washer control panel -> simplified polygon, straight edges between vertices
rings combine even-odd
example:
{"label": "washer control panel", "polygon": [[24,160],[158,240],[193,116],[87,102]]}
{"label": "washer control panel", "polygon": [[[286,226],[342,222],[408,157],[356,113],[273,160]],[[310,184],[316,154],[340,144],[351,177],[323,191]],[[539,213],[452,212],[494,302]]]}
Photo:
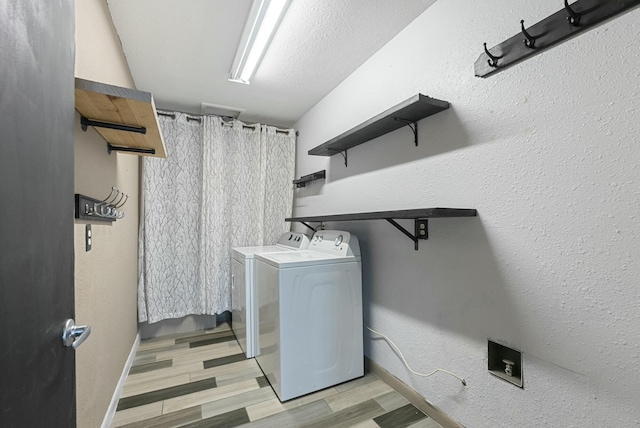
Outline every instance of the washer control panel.
{"label": "washer control panel", "polygon": [[[319,230],[314,233],[309,246],[310,250],[318,251],[338,255],[346,256],[355,254],[359,256],[359,249],[357,239],[348,232],[335,230]],[[357,248],[352,248],[353,241],[354,241]]]}
{"label": "washer control panel", "polygon": [[282,234],[278,240],[277,244],[286,247],[296,249],[304,249],[308,248],[309,242],[309,238],[305,234],[297,232],[289,232]]}

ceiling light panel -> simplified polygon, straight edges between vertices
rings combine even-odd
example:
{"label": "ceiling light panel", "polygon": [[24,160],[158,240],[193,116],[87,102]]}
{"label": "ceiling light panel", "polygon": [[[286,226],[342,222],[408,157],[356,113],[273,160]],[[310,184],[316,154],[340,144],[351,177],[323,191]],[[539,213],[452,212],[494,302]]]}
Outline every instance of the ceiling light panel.
{"label": "ceiling light panel", "polygon": [[231,70],[229,80],[235,82],[249,84],[251,79],[257,68],[286,10],[290,0],[254,0],[243,33]]}

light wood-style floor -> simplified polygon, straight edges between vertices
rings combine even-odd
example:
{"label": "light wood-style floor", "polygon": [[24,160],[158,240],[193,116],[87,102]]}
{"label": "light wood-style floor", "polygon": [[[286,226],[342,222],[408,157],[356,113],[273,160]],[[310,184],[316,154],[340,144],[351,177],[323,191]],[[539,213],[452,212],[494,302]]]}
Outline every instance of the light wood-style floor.
{"label": "light wood-style floor", "polygon": [[141,343],[126,381],[113,422],[112,427],[275,427],[279,428],[294,427],[425,428],[440,428],[442,427],[411,404],[401,395],[373,374],[296,399],[281,403],[266,380],[255,359],[246,359],[227,323],[211,330],[154,338]]}

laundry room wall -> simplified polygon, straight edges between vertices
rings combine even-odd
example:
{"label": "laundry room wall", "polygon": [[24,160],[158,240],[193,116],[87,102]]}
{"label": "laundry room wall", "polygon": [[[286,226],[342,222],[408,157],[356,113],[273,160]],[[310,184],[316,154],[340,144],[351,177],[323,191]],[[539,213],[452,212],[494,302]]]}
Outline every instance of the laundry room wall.
{"label": "laundry room wall", "polygon": [[[76,112],[75,135],[75,192],[101,199],[107,197],[113,185],[130,196],[124,208],[126,217],[111,224],[92,223],[93,242],[91,251],[85,252],[85,221],[75,221],[75,320],[81,324],[90,324],[92,328],[91,337],[76,351],[77,427],[100,427],[137,334],[137,267],[139,156],[107,152],[105,140],[91,127],[85,133],[80,129],[79,116]],[[105,0],[76,0],[76,77],[129,88],[135,88],[106,4]]]}
{"label": "laundry room wall", "polygon": [[[350,230],[360,238],[363,253],[364,321],[393,338],[415,370],[425,373],[441,367],[465,377],[467,386],[441,372],[427,379],[411,375],[388,344],[365,333],[365,354],[466,427],[519,427],[636,426],[640,424],[640,344],[639,265],[640,205],[640,51],[636,47],[640,26],[640,9],[632,11],[487,79],[474,77],[473,64],[483,50],[483,41],[492,47],[519,32],[520,19],[531,25],[563,8],[562,1],[458,0],[436,2],[298,121],[297,177],[326,168],[328,178],[296,191],[295,216],[438,207],[477,208],[479,217],[429,220],[429,238],[414,252],[413,243],[385,221],[329,223],[328,227]],[[414,147],[412,131],[406,127],[349,150],[347,168],[341,155],[326,158],[307,155],[307,151],[418,93],[451,102],[451,108],[419,122],[419,147]],[[487,338],[523,351],[524,358],[522,390],[487,373]]]}

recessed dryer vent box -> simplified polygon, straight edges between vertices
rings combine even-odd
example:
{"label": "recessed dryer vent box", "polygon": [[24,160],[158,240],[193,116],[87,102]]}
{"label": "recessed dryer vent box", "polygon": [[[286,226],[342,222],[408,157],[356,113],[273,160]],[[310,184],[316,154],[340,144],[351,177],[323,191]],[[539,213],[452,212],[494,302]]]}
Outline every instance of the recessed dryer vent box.
{"label": "recessed dryer vent box", "polygon": [[492,374],[523,389],[522,362],[522,352],[508,347],[492,341],[488,339],[488,371]]}

